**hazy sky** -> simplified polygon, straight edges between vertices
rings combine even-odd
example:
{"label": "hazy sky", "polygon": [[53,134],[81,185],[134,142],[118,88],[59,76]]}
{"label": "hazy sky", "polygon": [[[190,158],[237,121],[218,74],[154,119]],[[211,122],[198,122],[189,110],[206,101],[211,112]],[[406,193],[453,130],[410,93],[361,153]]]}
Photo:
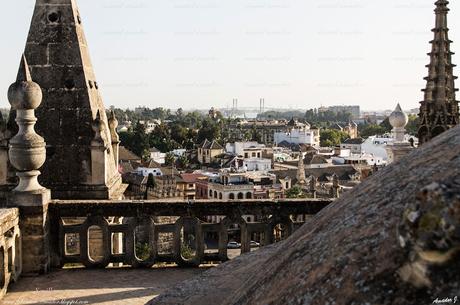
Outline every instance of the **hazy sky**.
{"label": "hazy sky", "polygon": [[[225,107],[238,97],[240,106],[258,106],[260,97],[265,97],[267,107],[310,108],[322,105],[357,104],[366,109],[390,109],[399,101],[405,109],[416,108],[423,96],[421,90],[425,85],[423,78],[427,73],[429,42],[433,36],[430,30],[434,25],[434,0],[230,0],[77,0],[80,9],[93,63],[106,106],[133,107],[140,105],[152,107],[193,108]],[[16,76],[20,55],[24,48],[35,1],[31,0],[3,1],[0,13],[0,106],[7,106],[6,90]],[[451,49],[460,53],[460,1],[452,1],[449,18],[450,36],[454,43]],[[460,64],[456,54],[453,61]]]}

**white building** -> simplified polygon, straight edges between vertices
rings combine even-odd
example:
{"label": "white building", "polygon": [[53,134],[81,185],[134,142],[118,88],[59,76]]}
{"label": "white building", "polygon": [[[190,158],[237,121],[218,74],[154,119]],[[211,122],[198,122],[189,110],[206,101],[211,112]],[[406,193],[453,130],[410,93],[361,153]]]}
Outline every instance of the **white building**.
{"label": "white building", "polygon": [[181,157],[185,155],[187,151],[186,149],[176,149],[170,152],[172,153],[172,154],[177,157]]}
{"label": "white building", "polygon": [[153,176],[162,176],[163,174],[160,168],[152,168],[138,167],[134,172],[139,175],[141,175],[145,177],[150,176],[148,175],[153,174]]}
{"label": "white building", "polygon": [[315,129],[311,129],[307,124],[305,127],[296,128],[298,127],[293,128],[286,132],[274,132],[274,142],[277,144],[284,142],[287,142],[291,144],[306,144],[318,148],[320,147],[320,137],[319,130]]}
{"label": "white building", "polygon": [[[394,141],[393,136],[389,134],[386,134],[382,136],[372,136],[365,140],[361,147],[363,152],[375,155],[377,157],[381,158],[385,161],[389,161],[389,158],[387,149],[388,145],[393,145]],[[418,138],[406,134],[404,137],[404,142],[409,142],[410,139],[414,139],[415,147],[418,142]]]}
{"label": "white building", "polygon": [[351,155],[352,154],[356,154],[361,155],[362,151],[363,153],[362,145],[364,142],[365,141],[361,138],[356,138],[354,139],[348,139],[341,143],[341,149],[350,150]]}
{"label": "white building", "polygon": [[272,166],[272,160],[268,159],[260,158],[248,158],[243,160],[243,165],[247,171],[267,171],[271,170]]}
{"label": "white building", "polygon": [[252,141],[250,142],[243,142],[227,143],[226,146],[226,150],[228,153],[232,153],[245,158],[262,158],[262,154],[263,150],[267,147],[263,144],[259,144],[258,142]]}
{"label": "white building", "polygon": [[151,148],[149,152],[150,152],[150,159],[151,159],[157,163],[160,164],[165,164],[165,160],[166,154],[161,152],[157,148],[153,147],[154,148]]}
{"label": "white building", "polygon": [[358,155],[354,154],[347,157],[344,157],[344,164],[366,164],[370,166],[374,166],[375,165],[379,166],[387,164],[386,163],[386,161],[382,158],[368,153],[364,153],[360,155]]}
{"label": "white building", "polygon": [[254,190],[254,184],[249,182],[246,173],[235,173],[228,172],[222,173],[217,177],[213,177],[209,179],[208,186],[208,199],[231,200],[252,199]]}

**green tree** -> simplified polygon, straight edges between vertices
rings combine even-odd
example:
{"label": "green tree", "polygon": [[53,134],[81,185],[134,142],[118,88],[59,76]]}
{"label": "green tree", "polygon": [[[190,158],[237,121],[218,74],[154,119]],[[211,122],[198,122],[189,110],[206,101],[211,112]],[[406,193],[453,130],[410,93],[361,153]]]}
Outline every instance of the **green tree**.
{"label": "green tree", "polygon": [[286,197],[289,199],[304,198],[305,196],[305,195],[302,190],[299,186],[295,186],[285,192]]}
{"label": "green tree", "polygon": [[183,127],[179,122],[174,122],[170,125],[171,135],[171,140],[172,140],[179,144],[180,148],[183,148],[187,140],[187,128]]}
{"label": "green tree", "polygon": [[120,136],[121,143],[130,150],[137,155],[143,158],[148,157],[149,153],[149,148],[150,148],[149,144],[148,137],[145,132],[145,126],[139,122],[137,122],[134,127],[132,132],[121,133]]}
{"label": "green tree", "polygon": [[409,115],[409,121],[406,127],[406,129],[407,133],[413,136],[417,136],[418,132],[419,124],[419,119],[417,115]]}
{"label": "green tree", "polygon": [[190,163],[187,157],[185,156],[180,156],[177,160],[177,162],[178,168],[183,169],[181,170],[187,169]]}
{"label": "green tree", "polygon": [[320,135],[321,146],[326,147],[330,147],[338,145],[350,137],[347,133],[338,130],[332,129],[323,129],[325,130],[321,130]]}
{"label": "green tree", "polygon": [[165,159],[165,163],[168,167],[169,166],[175,165],[176,158],[174,154],[170,152],[169,152],[167,153],[166,154]]}
{"label": "green tree", "polygon": [[370,136],[378,135],[382,135],[388,132],[387,128],[379,125],[373,124],[369,124],[367,125],[363,125],[360,129],[360,136],[363,138],[367,138]]}
{"label": "green tree", "polygon": [[164,153],[168,152],[174,149],[174,144],[171,138],[170,130],[169,126],[163,123],[159,125],[158,124],[154,130],[149,136],[148,140],[151,147],[155,147],[159,150]]}
{"label": "green tree", "polygon": [[202,125],[198,132],[197,139],[197,143],[201,143],[206,139],[211,140],[209,141],[216,140],[220,140],[221,134],[221,126],[209,118],[204,120],[203,121]]}
{"label": "green tree", "polygon": [[391,132],[392,128],[392,127],[389,121],[389,117],[387,117],[383,122],[378,125],[384,128],[386,132]]}

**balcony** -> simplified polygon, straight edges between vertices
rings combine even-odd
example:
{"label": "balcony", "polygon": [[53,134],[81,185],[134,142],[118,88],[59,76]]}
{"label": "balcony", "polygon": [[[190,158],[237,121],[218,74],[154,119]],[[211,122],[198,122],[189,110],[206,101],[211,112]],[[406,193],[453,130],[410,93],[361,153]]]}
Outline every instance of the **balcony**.
{"label": "balcony", "polygon": [[[23,207],[1,210],[2,236],[0,243],[0,255],[4,257],[1,278],[4,296],[10,283],[15,282],[4,302],[11,302],[35,297],[43,302],[50,301],[51,296],[85,301],[108,300],[113,303],[118,293],[123,294],[134,288],[133,297],[150,299],[161,290],[159,280],[170,275],[178,281],[200,273],[207,268],[226,261],[235,256],[235,250],[227,248],[228,242],[237,238],[242,247],[236,251],[243,253],[254,251],[250,243],[256,236],[262,247],[287,237],[304,223],[294,221],[296,215],[313,215],[329,204],[330,200],[288,200],[284,201],[258,200],[248,200],[236,202],[197,201],[192,203],[177,201],[160,202],[152,201],[65,201],[55,200],[50,202],[44,216],[44,227],[36,220],[42,216]],[[30,275],[30,269],[41,268],[32,275],[40,277],[39,283],[29,278],[19,279],[23,261],[27,267],[24,272]],[[112,293],[106,296],[89,295],[87,289],[100,286]],[[205,220],[218,216],[220,223],[210,223]],[[258,221],[250,222],[246,215],[255,215]],[[40,238],[46,235],[50,237],[41,239],[43,250],[37,247]],[[26,233],[21,248],[21,230]],[[55,294],[45,289],[60,289]],[[122,285],[115,279],[127,279]],[[143,240],[139,234],[142,227],[144,234]],[[72,285],[82,291],[73,291]],[[36,295],[36,289],[44,291]],[[40,233],[43,228],[45,235]]]}

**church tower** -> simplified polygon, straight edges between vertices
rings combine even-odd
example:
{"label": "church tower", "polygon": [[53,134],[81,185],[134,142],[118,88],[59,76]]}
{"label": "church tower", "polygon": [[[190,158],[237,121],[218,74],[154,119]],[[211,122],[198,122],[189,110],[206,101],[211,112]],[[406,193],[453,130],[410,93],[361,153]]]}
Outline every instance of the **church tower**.
{"label": "church tower", "polygon": [[[100,92],[100,88],[91,63],[86,39],[83,30],[81,16],[74,0],[36,0],[35,7],[25,49],[25,56],[29,64],[32,79],[39,84],[43,92],[43,102],[36,112],[38,120],[36,127],[37,133],[44,137],[47,143],[47,160],[41,171],[40,182],[52,191],[53,198],[62,199],[116,199],[121,197],[124,190],[118,170],[118,162],[112,141],[114,137],[107,118]],[[14,120],[15,114],[11,113],[10,120]],[[9,124],[13,128],[17,128],[15,124]]]}
{"label": "church tower", "polygon": [[438,0],[435,4],[436,25],[433,30],[435,39],[431,41],[432,49],[428,54],[430,57],[430,62],[427,66],[429,73],[425,79],[427,82],[426,89],[422,90],[424,93],[424,99],[421,103],[419,116],[420,124],[418,133],[420,145],[430,140],[434,137],[458,124],[459,124],[459,106],[455,96],[456,91],[454,82],[457,77],[453,76],[453,69],[455,66],[452,62],[452,55],[454,54],[450,49],[450,44],[452,41],[448,39],[447,15],[449,11],[448,5],[450,1],[444,0]]}

